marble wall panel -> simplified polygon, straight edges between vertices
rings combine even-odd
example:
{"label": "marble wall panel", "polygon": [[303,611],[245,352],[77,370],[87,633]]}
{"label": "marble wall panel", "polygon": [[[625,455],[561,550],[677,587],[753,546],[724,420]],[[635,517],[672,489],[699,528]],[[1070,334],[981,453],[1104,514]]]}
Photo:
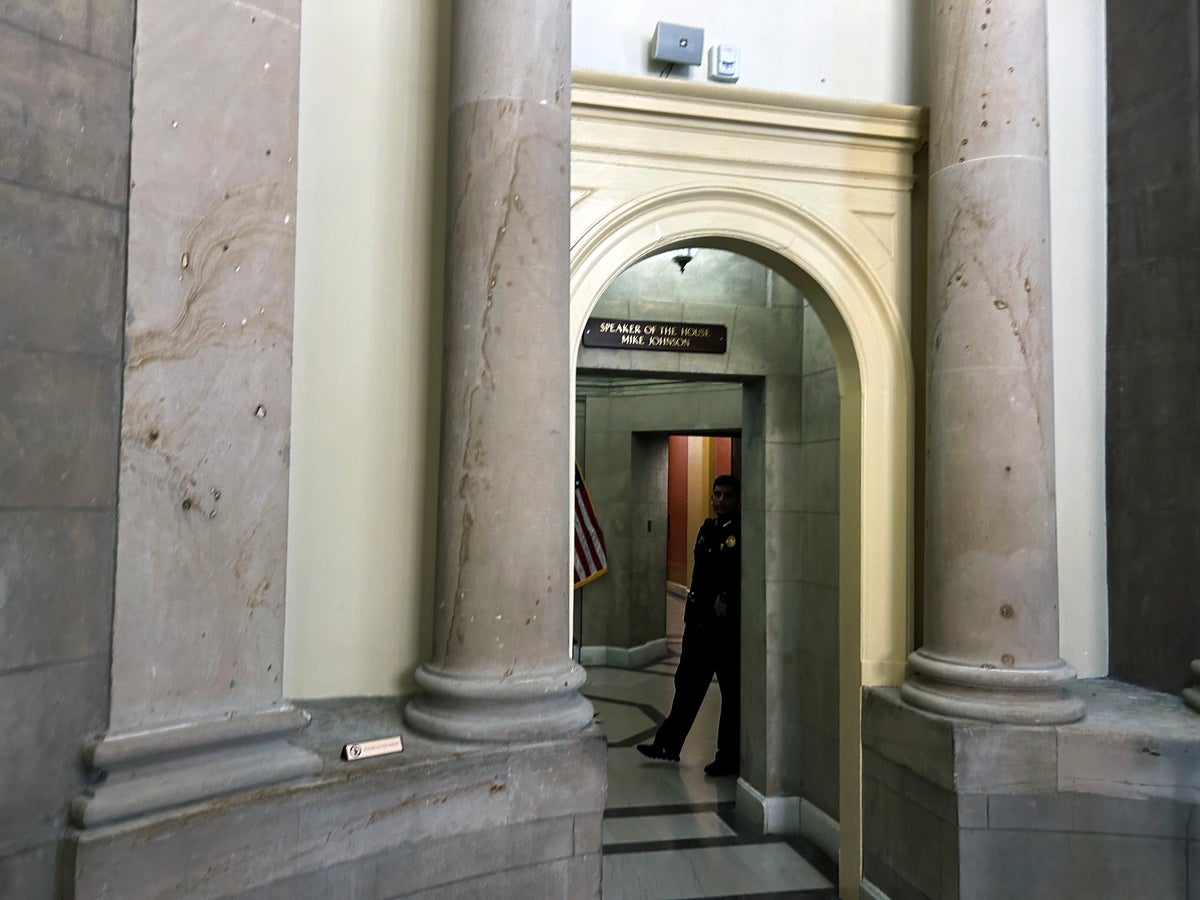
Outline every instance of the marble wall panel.
{"label": "marble wall panel", "polygon": [[836,361],[828,336],[818,316],[811,306],[806,305],[804,310],[803,333],[802,373],[808,375],[836,367]]}
{"label": "marble wall panel", "polygon": [[1124,343],[1110,348],[1108,355],[1109,366],[1108,385],[1110,396],[1107,405],[1107,427],[1113,430],[1126,429],[1135,432],[1185,425],[1200,434],[1200,415],[1200,345],[1193,341],[1180,340],[1178,336],[1165,336]]}
{"label": "marble wall panel", "polygon": [[4,626],[0,631],[0,671],[107,655],[110,639],[111,613],[110,587],[112,582],[115,516],[112,510],[0,510],[0,606],[3,610]]}
{"label": "marble wall panel", "polygon": [[0,351],[25,350],[89,354],[119,360],[123,334],[125,217],[122,210],[13,185],[0,185],[0,269],[5,275],[0,281]]}
{"label": "marble wall panel", "polygon": [[837,668],[830,665],[827,657],[805,655],[800,660],[799,666],[800,680],[800,696],[802,716],[809,742],[817,736],[836,742],[839,719],[839,680]]}
{"label": "marble wall panel", "polygon": [[130,0],[89,0],[89,24],[91,32],[88,46],[89,52],[106,59],[112,60],[124,66],[128,66],[131,52],[135,10],[135,3]]}
{"label": "marble wall panel", "polygon": [[763,439],[768,442],[781,444],[801,442],[804,437],[802,417],[803,389],[804,379],[799,375],[772,374],[763,382]]}
{"label": "marble wall panel", "polygon": [[0,355],[0,407],[5,411],[0,422],[0,507],[112,507],[116,488],[113,482],[117,452],[117,412],[120,400],[120,379],[114,363],[90,356],[17,352]]}
{"label": "marble wall panel", "polygon": [[1141,186],[1132,192],[1110,183],[1108,229],[1108,252],[1111,270],[1167,258],[1195,251],[1197,236],[1200,232],[1200,189],[1194,169],[1169,182]]}
{"label": "marble wall panel", "polygon": [[804,738],[803,797],[835,820],[839,820],[839,768],[838,745],[837,739],[825,733],[806,731]]}
{"label": "marble wall panel", "polygon": [[[1119,900],[1130,897],[1186,897],[1186,872],[1184,841],[1129,836],[1019,831],[967,830],[960,833],[960,874],[963,900],[1003,897],[1017,898],[1044,895],[1046,890],[1102,900]],[[1021,859],[1021,866],[1011,865],[1014,859]]]}
{"label": "marble wall panel", "polygon": [[632,488],[635,501],[632,505],[630,526],[631,542],[629,593],[629,646],[637,646],[663,637],[665,633],[664,585],[666,580],[667,534],[667,463],[668,441],[666,436],[634,436],[631,462],[633,479]]}
{"label": "marble wall panel", "polygon": [[801,426],[804,442],[838,440],[840,432],[839,422],[840,396],[838,392],[836,370],[826,370],[803,378],[801,389],[802,395]]}
{"label": "marble wall panel", "polygon": [[837,663],[838,651],[839,592],[837,588],[817,585],[801,581],[798,585],[798,600],[803,609],[803,624],[799,632],[799,646],[803,654]]}
{"label": "marble wall panel", "polygon": [[[864,847],[869,858],[873,857],[883,864],[889,873],[898,873],[910,887],[909,897],[942,898],[940,856],[938,847],[939,819],[934,815],[873,778],[865,776],[863,798]],[[891,897],[897,896],[892,883],[885,884]],[[873,881],[875,877],[868,864],[865,875]]]}
{"label": "marble wall panel", "polygon": [[801,579],[808,583],[830,587],[836,587],[839,582],[839,556],[840,540],[838,516],[826,514],[804,513],[803,518],[803,527],[804,535],[802,557]]}
{"label": "marble wall panel", "polygon": [[804,293],[787,279],[771,270],[768,274],[769,282],[769,297],[766,305],[772,307],[783,307],[804,306],[806,302]]}
{"label": "marble wall panel", "polygon": [[87,50],[89,40],[88,17],[90,0],[7,0],[0,13],[3,20],[49,41]]}
{"label": "marble wall panel", "polygon": [[[559,819],[468,832],[448,838],[390,848],[371,856],[284,878],[238,895],[239,900],[322,900],[336,896],[392,897],[429,892],[449,883],[459,890],[482,876],[503,884],[503,878],[496,873],[537,865],[545,860],[570,856],[570,832]],[[396,893],[397,886],[403,886],[403,893]]]}
{"label": "marble wall panel", "polygon": [[84,738],[104,728],[108,688],[108,666],[104,654],[92,657],[0,674],[0,721],[9,725],[0,730],[0,756],[9,762],[0,773],[0,846],[42,831],[57,833],[62,827],[69,802],[86,785],[79,746]]}
{"label": "marble wall panel", "polygon": [[796,581],[805,579],[804,565],[805,561],[805,514],[788,512],[768,512],[764,515],[765,529],[765,575],[769,581]]}
{"label": "marble wall panel", "polygon": [[730,368],[735,371],[753,373],[760,372],[790,374],[800,368],[803,346],[804,308],[797,306],[783,306],[767,309],[737,307],[734,322],[738,335],[738,344],[730,360]]}
{"label": "marble wall panel", "polygon": [[7,0],[0,15],[6,21],[47,41],[69,46],[128,67],[134,6],[131,0]]}
{"label": "marble wall panel", "polygon": [[1058,735],[1054,729],[1038,729],[980,724],[956,729],[954,736],[954,774],[957,790],[968,793],[1009,793],[1021,791],[1048,792],[1055,790],[1058,784],[1060,744]]}
{"label": "marble wall panel", "polygon": [[779,443],[769,442],[766,446],[766,461],[764,493],[765,505],[768,510],[778,512],[798,512],[805,510],[804,495],[802,485],[807,474],[803,466],[803,445],[792,443]]}
{"label": "marble wall panel", "polygon": [[59,895],[60,843],[69,802],[85,786],[80,744],[103,728],[107,720],[120,385],[130,101],[132,0],[105,2],[101,22],[99,0],[8,0],[0,13],[0,243],[0,545],[0,755],[8,763],[0,774],[0,896],[39,898]]}
{"label": "marble wall panel", "polygon": [[[1155,9],[1155,15],[1147,17],[1145,5],[1134,0],[1114,0],[1105,4],[1106,34],[1110,72],[1118,77],[1109,77],[1105,86],[1110,120],[1120,123],[1123,113],[1145,107],[1172,85],[1182,82],[1194,82],[1198,73],[1195,67],[1195,10],[1188,4],[1167,4]],[[1160,64],[1145,64],[1151,60]],[[1170,60],[1174,65],[1163,65]]]}
{"label": "marble wall panel", "polygon": [[1042,831],[1070,831],[1086,833],[1106,833],[1173,838],[1187,834],[1189,820],[1196,809],[1194,805],[1178,801],[1162,799],[1135,800],[1087,794],[1060,793],[1041,795],[990,795],[987,806],[987,825],[998,829]]}
{"label": "marble wall panel", "polygon": [[[1200,580],[1200,521],[1181,512],[1141,512],[1113,506],[1109,512],[1110,662],[1114,675],[1132,683],[1176,693],[1191,684],[1189,660],[1196,657],[1200,634],[1193,619],[1170,601],[1177,591]],[[1110,450],[1110,482],[1125,481],[1124,471],[1142,472],[1147,454],[1138,455],[1134,462]],[[1156,496],[1162,496],[1161,479],[1148,475],[1134,482]],[[1137,442],[1128,442],[1131,457],[1140,449]],[[1130,487],[1122,487],[1119,494],[1128,495]],[[1193,439],[1189,443],[1195,448],[1200,442]]]}
{"label": "marble wall panel", "polygon": [[[76,896],[114,895],[124,898],[183,896],[227,897],[262,888],[254,897],[294,896],[271,891],[287,884],[308,897],[305,879],[331,892],[319,896],[395,896],[410,886],[415,894],[432,886],[483,875],[494,863],[500,896],[564,896],[560,893],[504,893],[503,873],[522,869],[505,860],[534,863],[587,855],[589,848],[576,845],[573,818],[601,814],[606,748],[598,734],[590,733],[571,742],[553,742],[511,751],[495,746],[447,755],[415,738],[409,741],[403,758],[362,763],[348,771],[334,756],[343,721],[321,721],[320,709],[305,741],[317,735],[329,762],[326,773],[293,786],[248,793],[199,806],[168,818],[76,833]],[[359,877],[363,895],[354,891],[354,876]],[[372,725],[387,725],[368,713]],[[333,872],[333,882],[315,873]]]}
{"label": "marble wall panel", "polygon": [[[1160,527],[1186,532],[1192,527],[1200,524],[1200,468],[1181,467],[1177,461],[1200,455],[1200,426],[1185,422],[1178,422],[1153,428],[1128,427],[1111,449],[1107,488],[1109,515],[1145,517],[1148,525],[1152,520]],[[1138,559],[1128,559],[1129,565],[1140,569],[1150,564],[1150,558]],[[1161,574],[1170,579],[1172,569]],[[1114,534],[1114,543],[1125,538]],[[1162,548],[1165,552],[1171,545],[1167,542]],[[1171,537],[1164,535],[1163,540],[1169,542]],[[1172,563],[1184,562],[1181,557]]]}
{"label": "marble wall panel", "polygon": [[[197,5],[151,2],[139,4],[132,165],[127,324],[113,676],[113,730],[268,706],[280,698],[288,469],[299,8],[295,1],[275,12],[224,0],[205,0]],[[201,64],[207,77],[193,77]]]}
{"label": "marble wall panel", "polygon": [[872,750],[888,761],[907,768],[946,790],[954,788],[953,774],[946,763],[954,754],[954,732],[950,720],[923,716],[901,703],[897,688],[869,688],[864,691],[862,722],[862,739],[864,750]]}
{"label": "marble wall panel", "polygon": [[123,206],[128,189],[127,166],[128,133],[130,118],[130,73],[127,62],[120,66],[53,43],[15,28],[0,26],[0,57],[5,63],[0,69],[0,123],[7,137],[0,145],[0,178],[117,206]]}
{"label": "marble wall panel", "polygon": [[803,610],[800,601],[800,583],[793,581],[772,581],[765,584],[766,616],[765,620],[767,691],[761,702],[767,703],[767,718],[774,730],[774,745],[770,751],[781,763],[768,781],[768,789],[773,793],[794,796],[801,794],[802,782],[804,736],[801,724],[804,702],[800,672],[801,656],[798,636],[803,625]]}
{"label": "marble wall panel", "polygon": [[1177,4],[1147,17],[1143,3],[1113,0],[1106,4],[1108,51],[1108,233],[1109,237],[1107,417],[1108,541],[1111,673],[1123,679],[1162,691],[1176,692],[1190,682],[1189,664],[1200,646],[1200,622],[1192,610],[1200,542],[1200,467],[1196,464],[1200,430],[1195,351],[1200,332],[1200,188],[1196,125],[1200,122],[1200,70],[1195,53],[1196,12],[1192,4]]}
{"label": "marble wall panel", "polygon": [[23,846],[10,852],[0,849],[0,896],[18,898],[50,898],[58,895],[57,861],[60,853],[59,841],[56,836],[32,846]]}
{"label": "marble wall panel", "polygon": [[1187,78],[1156,84],[1155,93],[1136,105],[1113,114],[1113,127],[1107,137],[1107,182],[1119,191],[1127,191],[1130,186],[1138,184],[1155,185],[1168,184],[1195,170],[1200,159],[1200,136],[1197,132],[1199,109],[1190,102],[1190,92],[1195,88]]}
{"label": "marble wall panel", "polygon": [[[1106,338],[1110,348],[1126,343],[1175,336],[1200,334],[1200,305],[1194,301],[1200,294],[1200,250],[1136,265],[1110,269],[1108,283],[1108,327]],[[1109,379],[1115,374],[1109,369]]]}
{"label": "marble wall panel", "polygon": [[800,478],[798,494],[800,507],[803,511],[815,513],[837,513],[839,502],[839,485],[838,464],[840,449],[840,441],[833,440],[801,444],[800,457]]}

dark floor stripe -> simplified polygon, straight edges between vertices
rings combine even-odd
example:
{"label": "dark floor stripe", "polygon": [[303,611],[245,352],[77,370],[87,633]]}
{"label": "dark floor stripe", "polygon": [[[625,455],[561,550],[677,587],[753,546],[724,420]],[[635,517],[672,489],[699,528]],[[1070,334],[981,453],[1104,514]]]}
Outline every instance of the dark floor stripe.
{"label": "dark floor stripe", "polygon": [[696,838],[684,838],[603,844],[604,855],[618,855],[625,854],[735,846],[762,845],[788,843],[782,836],[765,835],[760,837],[756,836],[729,835],[723,836]]}
{"label": "dark floor stripe", "polygon": [[[804,891],[765,892],[761,893],[729,895],[723,895],[716,897],[705,895],[705,900],[838,900],[837,890],[833,888],[818,888]],[[680,897],[682,898],[671,898],[671,900],[694,900],[694,898]]]}
{"label": "dark floor stripe", "polygon": [[[608,747],[617,748],[626,748],[635,747],[639,744],[652,742],[658,730],[658,726],[656,725],[620,741],[606,743]],[[646,762],[669,762],[664,760],[652,760],[647,757]]]}
{"label": "dark floor stripe", "polygon": [[[605,809],[604,818],[632,818],[652,816],[673,816],[688,815],[694,812],[714,812],[719,819],[741,837],[737,819],[737,804],[729,800],[723,803],[680,803],[657,806],[625,806],[619,809]],[[822,850],[798,834],[763,835],[752,834],[744,836],[747,844],[772,844],[777,841],[783,841],[801,856],[805,861],[834,884],[838,883],[838,862],[826,856]],[[631,851],[617,851],[617,845],[605,846],[605,853],[619,852],[626,853]],[[707,838],[698,838],[694,840],[710,840]]]}
{"label": "dark floor stripe", "polygon": [[641,806],[614,808],[604,810],[604,818],[629,818],[715,812],[725,821],[725,811],[732,813],[735,803],[731,802],[716,802],[673,804],[666,804],[654,806]]}
{"label": "dark floor stripe", "polygon": [[646,728],[628,737],[618,741],[613,741],[606,736],[607,746],[617,748],[627,748],[635,746],[639,743],[650,742],[665,719],[664,714],[651,704],[628,700],[609,697],[584,691],[584,695],[591,700],[628,707],[636,709],[646,716],[652,724]]}
{"label": "dark floor stripe", "polygon": [[[779,836],[786,842],[823,876],[835,884],[839,883],[837,860],[832,860],[819,848],[798,834],[785,834]],[[723,823],[736,832],[739,831],[736,815],[736,803],[724,803],[718,805],[717,814]]]}

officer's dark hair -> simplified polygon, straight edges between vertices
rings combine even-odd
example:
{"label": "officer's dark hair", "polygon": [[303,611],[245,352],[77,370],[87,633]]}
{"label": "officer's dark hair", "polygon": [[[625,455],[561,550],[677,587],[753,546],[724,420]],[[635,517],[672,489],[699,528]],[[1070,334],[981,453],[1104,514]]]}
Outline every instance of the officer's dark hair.
{"label": "officer's dark hair", "polygon": [[713,483],[713,489],[719,486],[727,486],[731,487],[737,496],[740,497],[740,482],[735,476],[728,474],[718,476]]}

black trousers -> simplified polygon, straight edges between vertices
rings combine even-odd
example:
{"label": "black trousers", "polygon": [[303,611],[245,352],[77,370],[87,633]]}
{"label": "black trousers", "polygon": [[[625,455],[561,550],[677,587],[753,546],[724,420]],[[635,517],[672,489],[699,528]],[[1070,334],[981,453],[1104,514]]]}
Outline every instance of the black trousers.
{"label": "black trousers", "polygon": [[717,761],[735,763],[740,760],[740,632],[735,614],[729,617],[698,620],[685,624],[680,660],[674,679],[675,693],[669,715],[656,734],[655,743],[673,753],[678,754],[692,726],[715,673],[721,693],[721,707],[717,739]]}

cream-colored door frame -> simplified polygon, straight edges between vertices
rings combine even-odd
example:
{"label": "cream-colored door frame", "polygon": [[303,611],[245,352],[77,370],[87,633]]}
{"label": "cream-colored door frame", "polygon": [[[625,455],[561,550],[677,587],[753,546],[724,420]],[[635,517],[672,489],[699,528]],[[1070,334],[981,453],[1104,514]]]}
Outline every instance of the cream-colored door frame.
{"label": "cream-colored door frame", "polygon": [[576,349],[590,310],[617,274],[647,255],[700,240],[759,250],[763,261],[798,285],[814,285],[809,299],[834,344],[841,395],[840,786],[839,859],[842,897],[858,897],[861,868],[861,686],[900,684],[912,641],[913,377],[910,328],[910,204],[913,154],[922,141],[923,112],[915,108],[794,96],[722,86],[576,71],[572,97],[571,332]]}

